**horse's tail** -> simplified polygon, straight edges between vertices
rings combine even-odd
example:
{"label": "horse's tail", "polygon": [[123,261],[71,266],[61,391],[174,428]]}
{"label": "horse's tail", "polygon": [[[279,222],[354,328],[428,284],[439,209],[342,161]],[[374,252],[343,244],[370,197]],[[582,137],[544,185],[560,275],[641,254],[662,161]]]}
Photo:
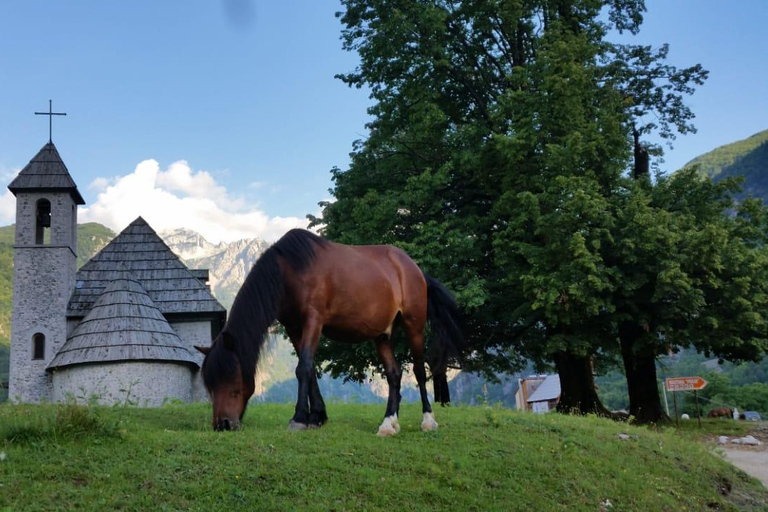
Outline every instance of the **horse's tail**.
{"label": "horse's tail", "polygon": [[460,360],[465,349],[466,343],[464,333],[464,326],[463,315],[457,303],[449,291],[437,280],[428,275],[424,274],[427,285],[427,316],[431,333],[429,360],[433,378],[435,401],[444,405],[450,401],[450,397],[446,373],[449,362]]}

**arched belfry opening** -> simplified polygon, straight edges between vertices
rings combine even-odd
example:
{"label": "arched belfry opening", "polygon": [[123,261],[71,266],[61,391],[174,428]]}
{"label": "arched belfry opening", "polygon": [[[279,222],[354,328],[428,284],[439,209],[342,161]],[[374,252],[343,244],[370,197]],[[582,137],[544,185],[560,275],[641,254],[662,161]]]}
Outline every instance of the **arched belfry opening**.
{"label": "arched belfry opening", "polygon": [[36,205],[35,226],[35,244],[39,245],[48,244],[50,243],[51,213],[51,204],[49,200],[45,199],[38,200]]}
{"label": "arched belfry opening", "polygon": [[32,342],[32,360],[40,360],[45,359],[45,335],[41,333],[37,333],[33,335]]}

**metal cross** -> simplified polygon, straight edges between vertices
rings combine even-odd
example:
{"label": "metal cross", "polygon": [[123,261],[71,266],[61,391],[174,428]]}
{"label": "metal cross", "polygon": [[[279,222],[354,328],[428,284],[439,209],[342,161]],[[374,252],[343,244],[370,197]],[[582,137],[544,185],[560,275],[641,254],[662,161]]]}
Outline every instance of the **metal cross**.
{"label": "metal cross", "polygon": [[35,112],[34,115],[45,115],[49,116],[49,142],[52,142],[52,117],[55,115],[61,115],[66,116],[66,113],[56,113],[52,111],[52,100],[49,100],[49,112]]}

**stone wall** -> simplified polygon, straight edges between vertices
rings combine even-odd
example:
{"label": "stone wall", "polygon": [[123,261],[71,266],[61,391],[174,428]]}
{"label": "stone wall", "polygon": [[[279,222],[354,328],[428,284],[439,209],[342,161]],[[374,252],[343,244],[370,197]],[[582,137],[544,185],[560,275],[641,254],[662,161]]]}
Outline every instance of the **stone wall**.
{"label": "stone wall", "polygon": [[60,369],[53,374],[53,402],[63,402],[73,398],[79,403],[97,402],[103,405],[125,404],[143,407],[158,407],[171,400],[190,402],[192,398],[192,369],[188,366],[176,363],[162,362],[127,361],[118,363],[91,365],[79,365]]}
{"label": "stone wall", "polygon": [[[199,366],[201,367],[204,358],[203,354],[194,348],[195,345],[205,347],[211,346],[211,338],[212,328],[210,319],[204,321],[175,321],[169,322],[172,327],[179,337],[182,343],[192,354]],[[194,373],[192,388],[192,401],[208,401],[209,397],[202,380],[201,372],[199,370]]]}
{"label": "stone wall", "polygon": [[[9,399],[13,401],[36,402],[51,399],[51,376],[44,370],[54,355],[66,340],[67,333],[66,308],[73,289],[76,268],[75,239],[76,208],[69,193],[52,193],[25,193],[17,195],[16,224],[16,244],[14,248],[14,265],[13,304],[11,334],[11,354],[9,384]],[[37,202],[41,197],[51,201],[51,212],[50,245],[35,245],[35,217]],[[45,352],[43,360],[32,360],[33,337],[37,332],[45,335]]]}

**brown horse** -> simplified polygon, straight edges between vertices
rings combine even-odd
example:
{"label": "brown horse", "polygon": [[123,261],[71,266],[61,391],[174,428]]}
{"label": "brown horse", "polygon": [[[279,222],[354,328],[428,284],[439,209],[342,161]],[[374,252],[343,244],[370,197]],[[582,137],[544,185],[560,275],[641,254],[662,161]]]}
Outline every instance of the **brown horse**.
{"label": "brown horse", "polygon": [[392,246],[352,246],[333,243],[305,230],[291,230],[262,254],[247,277],[236,297],[223,330],[208,348],[196,347],[206,355],[202,368],[203,379],[213,401],[213,427],[217,430],[237,429],[254,389],[254,377],[259,357],[268,329],[276,319],[284,326],[297,354],[298,399],[289,428],[296,430],[320,427],[327,421],[326,408],[319,389],[314,364],[314,357],[321,333],[335,341],[354,343],[374,340],[379,358],[383,364],[389,388],[385,418],[378,431],[381,436],[394,435],[399,431],[398,415],[400,400],[401,371],[395,358],[391,336],[396,325],[403,329],[413,360],[413,370],[419,386],[423,412],[422,431],[437,429],[427,393],[426,384],[424,329],[429,320],[435,353],[430,359],[435,382],[447,387],[445,373],[449,360],[458,358],[464,345],[459,309],[449,292],[436,280],[424,274],[404,252]]}
{"label": "brown horse", "polygon": [[733,408],[722,407],[724,408],[718,408],[710,410],[707,416],[709,418],[714,418],[723,417],[733,419]]}

